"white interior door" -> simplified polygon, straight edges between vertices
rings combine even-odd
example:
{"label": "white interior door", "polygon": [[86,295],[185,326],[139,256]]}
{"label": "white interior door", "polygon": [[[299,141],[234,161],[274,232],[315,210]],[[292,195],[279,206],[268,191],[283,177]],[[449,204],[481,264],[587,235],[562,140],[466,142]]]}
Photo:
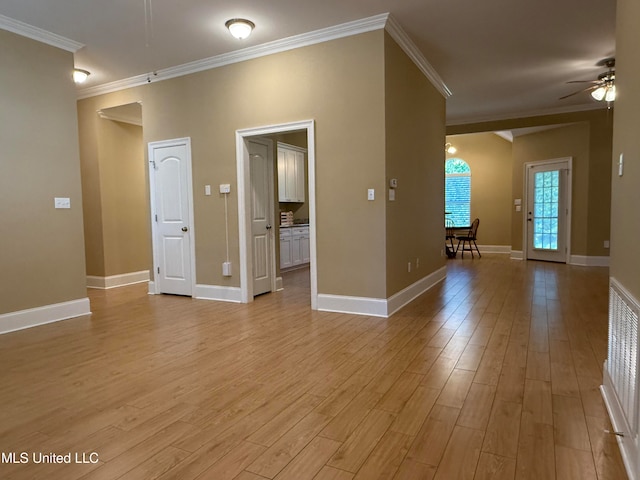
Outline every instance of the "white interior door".
{"label": "white interior door", "polygon": [[156,293],[165,293],[191,296],[193,280],[192,261],[192,230],[191,159],[188,139],[174,141],[149,143],[149,148],[152,207],[154,266],[154,280]]}
{"label": "white interior door", "polygon": [[561,262],[567,262],[570,221],[570,160],[563,160],[556,162],[547,162],[539,164],[528,164],[526,172],[527,194],[526,228],[527,248],[527,259]]}
{"label": "white interior door", "polygon": [[270,152],[270,143],[257,140],[248,140],[248,147],[250,163],[250,182],[251,188],[250,197],[251,207],[250,211],[251,219],[252,250],[253,260],[253,296],[272,291],[274,276],[274,261],[275,255],[273,243],[273,209],[272,205],[273,199],[273,169]]}

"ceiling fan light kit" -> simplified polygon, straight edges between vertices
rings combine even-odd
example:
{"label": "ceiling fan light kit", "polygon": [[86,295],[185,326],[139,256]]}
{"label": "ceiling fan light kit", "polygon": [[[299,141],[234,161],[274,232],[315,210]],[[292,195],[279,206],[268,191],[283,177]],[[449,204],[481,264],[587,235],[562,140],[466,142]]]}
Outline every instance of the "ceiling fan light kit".
{"label": "ceiling fan light kit", "polygon": [[600,66],[606,66],[609,70],[599,75],[597,80],[592,81],[584,80],[571,81],[566,83],[591,83],[592,85],[584,89],[559,98],[564,99],[583,92],[589,92],[593,99],[597,101],[605,101],[608,103],[615,101],[616,96],[615,77],[615,58],[607,58],[600,61],[595,65]]}

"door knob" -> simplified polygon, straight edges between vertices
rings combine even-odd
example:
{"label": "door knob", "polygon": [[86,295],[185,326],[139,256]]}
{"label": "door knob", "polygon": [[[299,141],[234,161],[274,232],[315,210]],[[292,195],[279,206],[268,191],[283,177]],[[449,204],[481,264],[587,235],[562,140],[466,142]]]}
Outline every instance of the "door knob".
{"label": "door knob", "polygon": [[188,231],[188,227],[184,226],[181,230],[184,232],[187,232]]}
{"label": "door knob", "polygon": [[269,224],[267,224],[266,227],[267,230],[269,230],[273,227]]}

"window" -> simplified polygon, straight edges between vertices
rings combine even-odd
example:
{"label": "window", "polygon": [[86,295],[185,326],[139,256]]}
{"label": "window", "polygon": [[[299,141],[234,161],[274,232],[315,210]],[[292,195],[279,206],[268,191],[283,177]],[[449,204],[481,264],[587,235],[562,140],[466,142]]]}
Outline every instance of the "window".
{"label": "window", "polygon": [[466,226],[470,225],[471,175],[471,171],[469,166],[464,160],[457,158],[451,158],[446,160],[445,165],[445,212],[450,213],[444,217],[453,221],[455,226]]}

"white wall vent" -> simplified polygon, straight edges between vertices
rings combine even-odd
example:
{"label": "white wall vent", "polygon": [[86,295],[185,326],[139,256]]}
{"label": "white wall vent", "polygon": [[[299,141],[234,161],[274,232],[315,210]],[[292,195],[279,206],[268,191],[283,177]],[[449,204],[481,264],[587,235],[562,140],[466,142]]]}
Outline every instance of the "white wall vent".
{"label": "white wall vent", "polygon": [[638,340],[638,322],[640,307],[637,302],[614,278],[610,278],[609,301],[609,320],[608,355],[604,367],[602,393],[615,431],[619,432],[618,441],[626,468],[630,479],[637,480],[638,464],[640,457],[640,451],[638,443]]}

